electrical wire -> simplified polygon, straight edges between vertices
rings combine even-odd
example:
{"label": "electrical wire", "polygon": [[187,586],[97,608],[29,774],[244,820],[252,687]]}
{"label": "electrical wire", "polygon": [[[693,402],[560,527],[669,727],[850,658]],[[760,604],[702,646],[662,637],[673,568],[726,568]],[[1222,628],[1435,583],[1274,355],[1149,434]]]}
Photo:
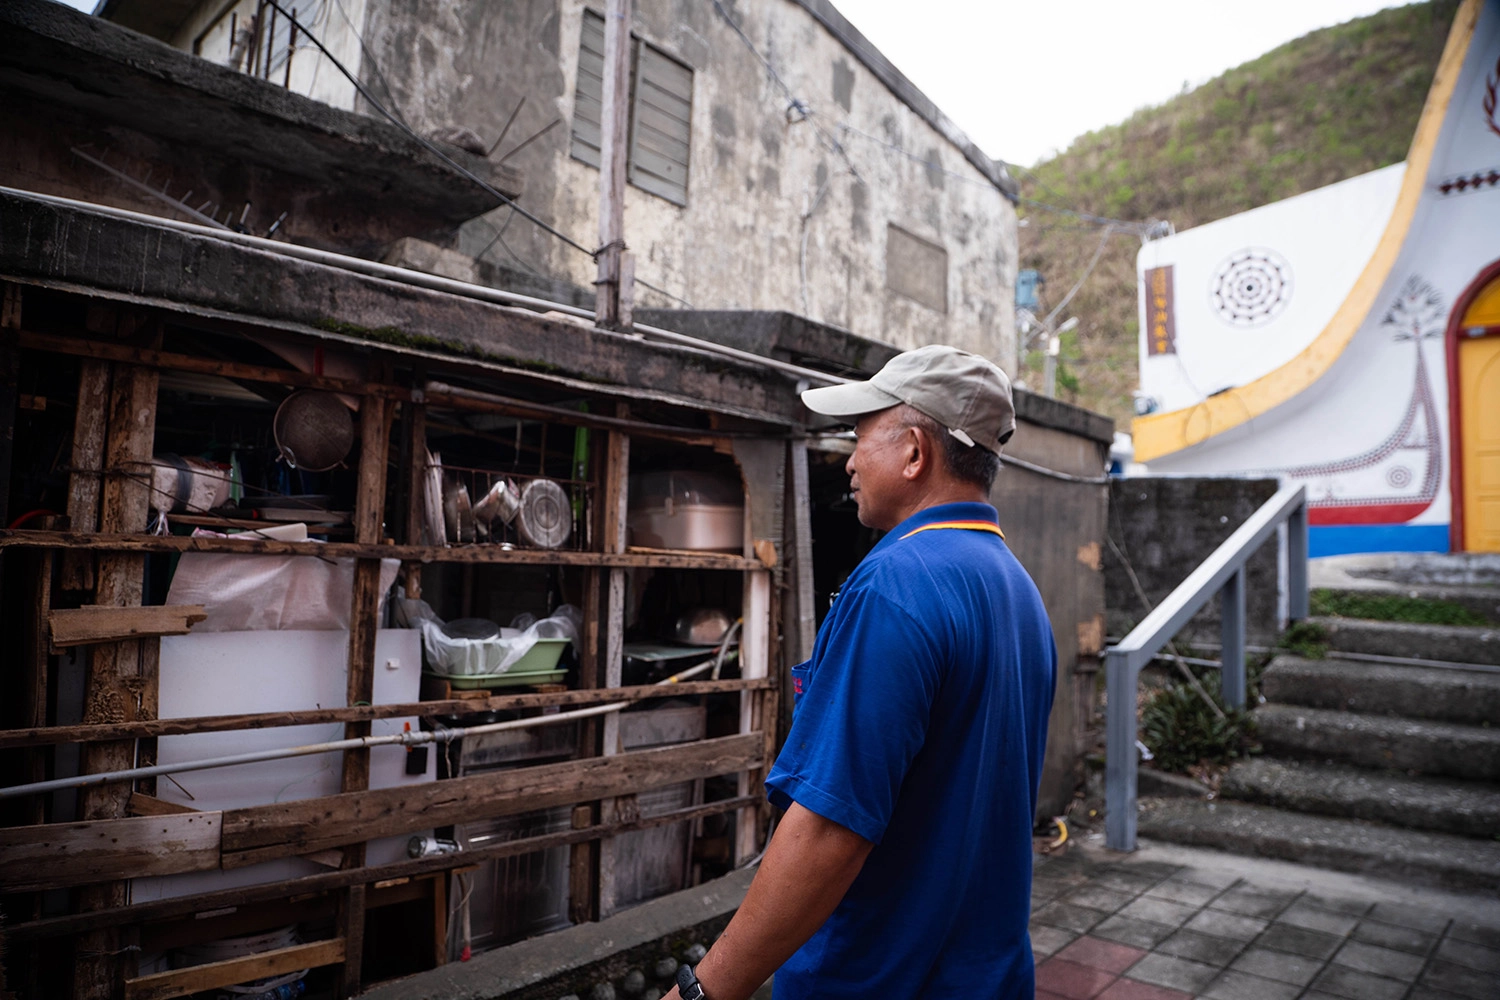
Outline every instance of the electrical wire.
{"label": "electrical wire", "polygon": [[1100,260],[1110,237],[1116,231],[1112,225],[1104,228],[1098,245],[1092,258],[1079,279],[1058,304],[1048,314],[1042,321],[1042,326],[1047,329],[1051,329],[1052,322],[1078,293]]}
{"label": "electrical wire", "polygon": [[276,0],[265,0],[266,4],[286,16],[353,85],[362,97],[386,118],[451,168],[534,224],[559,240],[593,259],[597,259],[599,251],[589,249],[519,206],[514,199],[500,191],[449,156],[431,141],[422,136],[384,106],[328,49],[318,37],[300,26],[294,17]]}

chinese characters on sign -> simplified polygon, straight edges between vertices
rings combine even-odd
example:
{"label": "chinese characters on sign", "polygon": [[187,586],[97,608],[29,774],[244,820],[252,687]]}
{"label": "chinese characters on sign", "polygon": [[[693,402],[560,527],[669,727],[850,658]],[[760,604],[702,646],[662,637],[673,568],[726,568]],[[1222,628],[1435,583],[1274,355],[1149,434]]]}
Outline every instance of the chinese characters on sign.
{"label": "chinese characters on sign", "polygon": [[1147,269],[1144,276],[1146,287],[1146,315],[1148,356],[1175,354],[1175,325],[1173,305],[1173,265]]}

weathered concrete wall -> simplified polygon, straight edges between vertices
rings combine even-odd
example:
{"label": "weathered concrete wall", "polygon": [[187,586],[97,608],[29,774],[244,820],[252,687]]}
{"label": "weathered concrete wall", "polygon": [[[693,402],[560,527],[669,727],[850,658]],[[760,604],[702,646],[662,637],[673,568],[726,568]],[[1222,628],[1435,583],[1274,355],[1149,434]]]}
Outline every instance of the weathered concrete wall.
{"label": "weathered concrete wall", "polygon": [[[902,348],[943,341],[985,354],[1013,371],[1016,351],[1011,299],[1016,268],[1016,219],[1013,205],[952,141],[888,87],[799,2],[770,0],[729,5],[734,17],[793,93],[812,106],[814,116],[789,124],[785,94],[713,5],[685,0],[639,0],[633,33],[694,68],[694,85],[687,206],[681,207],[631,186],[626,194],[626,238],[637,259],[637,277],[669,294],[637,286],[642,306],[789,311]],[[524,206],[591,248],[597,243],[598,171],[569,156],[583,0],[513,0],[501,5],[452,5],[431,0],[396,0],[372,7],[365,36],[403,114],[419,131],[457,123],[492,142],[519,101],[526,98],[505,147],[559,119],[561,123],[510,161],[528,177]],[[464,228],[457,249],[528,267],[588,288],[595,278],[593,261],[502,208]],[[886,288],[886,245],[889,224],[947,250],[946,313]]]}
{"label": "weathered concrete wall", "polygon": [[1058,670],[1038,807],[1038,817],[1061,814],[1081,780],[1081,757],[1091,744],[1093,693],[1103,643],[1105,598],[1100,552],[1105,536],[1108,490],[1101,478],[1114,425],[1108,419],[1075,407],[1022,392],[1017,393],[1018,427],[1004,454],[1090,482],[1070,481],[1031,471],[1014,464],[1003,468],[992,494],[1008,544],[1036,583],[1049,614],[1058,651]]}
{"label": "weathered concrete wall", "polygon": [[[1154,477],[1113,480],[1110,487],[1109,536],[1112,544],[1104,554],[1106,597],[1110,634],[1123,636],[1147,614],[1126,570],[1128,565],[1155,607],[1234,531],[1277,491],[1275,479],[1183,478]],[[1251,643],[1270,644],[1278,634],[1278,547],[1274,537],[1247,563],[1247,630]],[[1215,598],[1183,631],[1188,638],[1217,644],[1220,639],[1218,602]]]}

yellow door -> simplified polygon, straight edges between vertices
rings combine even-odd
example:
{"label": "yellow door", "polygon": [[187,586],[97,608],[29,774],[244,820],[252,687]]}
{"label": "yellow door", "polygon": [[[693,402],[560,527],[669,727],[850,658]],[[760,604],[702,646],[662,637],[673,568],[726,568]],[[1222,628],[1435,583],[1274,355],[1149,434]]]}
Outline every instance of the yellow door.
{"label": "yellow door", "polygon": [[1458,354],[1462,453],[1464,548],[1470,551],[1500,551],[1500,331],[1493,328],[1500,325],[1500,280],[1490,282],[1466,312],[1461,325],[1464,331],[1488,328],[1488,336],[1467,337],[1460,342]]}

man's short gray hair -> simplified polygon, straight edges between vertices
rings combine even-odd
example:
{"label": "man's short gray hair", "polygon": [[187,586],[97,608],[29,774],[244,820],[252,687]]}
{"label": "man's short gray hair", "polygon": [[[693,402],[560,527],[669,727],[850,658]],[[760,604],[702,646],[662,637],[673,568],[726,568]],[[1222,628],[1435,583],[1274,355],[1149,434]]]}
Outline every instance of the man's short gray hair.
{"label": "man's short gray hair", "polygon": [[980,445],[966,445],[934,419],[908,404],[897,406],[901,429],[917,426],[936,441],[941,442],[945,463],[949,472],[961,481],[980,487],[988,494],[992,489],[1001,466],[1000,455]]}

